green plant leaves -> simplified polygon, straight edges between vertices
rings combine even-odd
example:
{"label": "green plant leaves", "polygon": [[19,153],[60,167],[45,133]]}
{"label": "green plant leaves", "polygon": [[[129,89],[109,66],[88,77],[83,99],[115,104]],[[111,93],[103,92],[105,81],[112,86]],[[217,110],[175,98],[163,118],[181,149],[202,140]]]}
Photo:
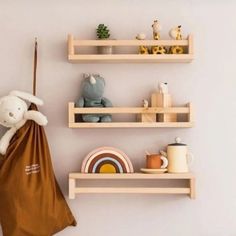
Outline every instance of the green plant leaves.
{"label": "green plant leaves", "polygon": [[96,30],[98,40],[99,39],[106,39],[110,37],[109,31],[110,31],[107,26],[106,26],[103,24],[99,24]]}

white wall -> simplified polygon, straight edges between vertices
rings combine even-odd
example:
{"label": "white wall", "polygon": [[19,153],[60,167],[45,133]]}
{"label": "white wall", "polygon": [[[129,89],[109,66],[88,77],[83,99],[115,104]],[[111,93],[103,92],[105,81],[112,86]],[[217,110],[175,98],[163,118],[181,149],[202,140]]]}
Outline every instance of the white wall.
{"label": "white wall", "polygon": [[[236,33],[235,20],[236,2],[232,0],[225,1],[185,0],[174,1],[158,0],[141,1],[135,0],[121,0],[117,1],[103,0],[77,0],[5,1],[1,0],[0,5],[0,27],[1,31],[0,46],[0,74],[1,78],[0,95],[6,94],[13,89],[31,91],[32,58],[33,42],[35,35],[39,38],[39,54],[38,95],[44,99],[45,105],[41,110],[48,115],[50,124],[46,128],[56,174],[63,191],[67,196],[67,176],[69,172],[79,170],[82,159],[88,152],[96,147],[104,145],[116,146],[128,154],[137,168],[144,164],[144,149],[159,148],[172,141],[177,134],[188,144],[196,159],[193,169],[197,177],[197,199],[193,201],[187,197],[179,196],[110,195],[84,195],[72,201],[68,201],[79,223],[78,227],[67,229],[57,235],[64,236],[95,236],[145,235],[154,236],[164,234],[168,236],[178,235],[185,236],[236,236],[235,219],[236,206],[235,169],[236,163],[235,108],[236,92],[235,54],[236,48],[235,43]],[[139,105],[141,100],[148,97],[158,80],[167,81],[177,104],[192,101],[195,107],[196,127],[191,129],[126,129],[72,130],[67,127],[67,103],[77,98],[82,72],[100,72],[107,80],[106,96],[112,100],[114,105],[125,106]],[[159,19],[163,26],[163,37],[167,35],[169,28],[182,23],[185,34],[194,32],[196,59],[190,64],[86,64],[71,64],[67,62],[66,39],[68,32],[85,39],[94,37],[94,29],[98,23],[106,23],[111,27],[113,38],[126,39],[133,38],[139,32],[145,32],[151,37],[151,25],[154,19]]]}

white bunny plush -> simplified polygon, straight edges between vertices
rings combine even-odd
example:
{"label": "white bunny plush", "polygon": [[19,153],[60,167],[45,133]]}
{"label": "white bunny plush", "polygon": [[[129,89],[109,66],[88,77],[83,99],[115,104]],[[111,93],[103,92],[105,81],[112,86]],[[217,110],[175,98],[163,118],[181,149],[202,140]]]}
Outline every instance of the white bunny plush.
{"label": "white bunny plush", "polygon": [[48,122],[46,117],[41,113],[37,111],[32,110],[28,110],[27,103],[23,100],[26,100],[37,105],[43,105],[43,101],[40,99],[29,93],[18,91],[13,91],[8,95],[0,98],[0,124],[6,127],[10,128],[3,136],[0,141],[0,154],[5,155],[8,147],[12,138],[18,129],[19,129],[25,124],[27,120],[31,120],[35,121],[39,126],[45,126]]}

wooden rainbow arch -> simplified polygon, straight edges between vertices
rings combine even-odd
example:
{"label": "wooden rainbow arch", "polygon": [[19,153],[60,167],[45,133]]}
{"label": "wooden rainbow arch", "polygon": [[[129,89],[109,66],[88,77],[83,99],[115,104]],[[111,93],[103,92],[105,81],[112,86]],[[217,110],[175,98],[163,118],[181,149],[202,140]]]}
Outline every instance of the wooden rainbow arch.
{"label": "wooden rainbow arch", "polygon": [[133,173],[133,167],[131,162],[127,155],[121,151],[115,148],[111,147],[101,147],[94,150],[87,155],[83,161],[81,169],[82,174],[83,173]]}

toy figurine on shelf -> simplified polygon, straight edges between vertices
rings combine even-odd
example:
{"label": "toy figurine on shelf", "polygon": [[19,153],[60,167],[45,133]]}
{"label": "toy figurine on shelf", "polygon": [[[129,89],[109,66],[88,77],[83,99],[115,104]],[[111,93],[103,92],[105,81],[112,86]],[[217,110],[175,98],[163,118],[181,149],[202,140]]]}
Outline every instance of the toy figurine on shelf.
{"label": "toy figurine on shelf", "polygon": [[164,94],[168,94],[168,83],[164,82],[160,82],[158,85],[159,91],[159,93]]}
{"label": "toy figurine on shelf", "polygon": [[[169,33],[170,37],[175,40],[182,40],[182,38],[181,25],[178,25],[180,26],[171,29]],[[169,52],[171,54],[183,54],[184,52],[184,47],[182,46],[178,46],[178,45],[176,46],[171,46]]]}
{"label": "toy figurine on shelf", "polygon": [[[93,108],[112,107],[112,105],[111,101],[104,97],[103,98],[103,94],[105,89],[105,81],[103,77],[102,77],[98,74],[90,74],[84,73],[86,74],[83,74],[84,79],[82,82],[82,93],[78,100],[76,102],[76,107],[88,107]],[[111,122],[113,117],[109,114],[83,114],[81,119],[85,122]]]}
{"label": "toy figurine on shelf", "polygon": [[[149,54],[149,51],[147,46],[145,46],[141,45],[140,47],[139,45],[139,54]],[[143,33],[139,33],[136,37],[137,40],[145,40],[146,39],[146,35]]]}
{"label": "toy figurine on shelf", "polygon": [[[172,107],[172,96],[169,94],[168,89],[168,84],[164,82],[160,82],[158,85],[158,90],[157,92],[152,94],[151,99],[151,107]],[[173,114],[158,114],[157,117],[157,121],[160,122],[177,122],[177,114]]]}
{"label": "toy figurine on shelf", "polygon": [[[156,40],[160,40],[160,36],[161,26],[157,20],[156,19],[152,25],[153,31],[153,39]],[[164,46],[160,46],[156,45],[157,46],[152,46],[151,49],[151,53],[154,54],[165,54],[167,51],[165,47]]]}
{"label": "toy figurine on shelf", "polygon": [[144,99],[143,100],[143,107],[147,109],[149,105],[149,104],[148,100]]}
{"label": "toy figurine on shelf", "polygon": [[156,122],[156,114],[152,113],[146,113],[146,110],[150,109],[149,108],[149,103],[147,99],[143,99],[142,101],[142,105],[144,109],[143,113],[137,115],[137,121],[140,122]]}

